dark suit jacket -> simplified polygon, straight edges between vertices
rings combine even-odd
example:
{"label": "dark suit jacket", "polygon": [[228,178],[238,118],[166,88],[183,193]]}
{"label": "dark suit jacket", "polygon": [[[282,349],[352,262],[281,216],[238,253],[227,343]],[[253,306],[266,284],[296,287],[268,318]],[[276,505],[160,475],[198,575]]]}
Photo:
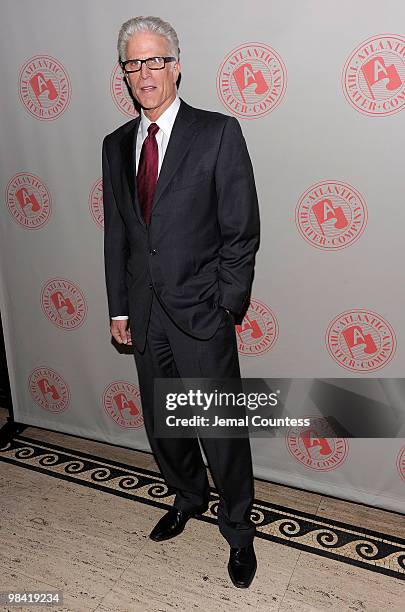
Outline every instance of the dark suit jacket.
{"label": "dark suit jacket", "polygon": [[233,117],[194,108],[181,100],[159,176],[153,203],[151,221],[148,229],[143,220],[137,195],[135,167],[135,146],[140,117],[130,121],[105,137],[103,144],[104,253],[109,316],[129,315],[132,341],[139,350],[143,350],[153,288],[168,312],[181,328],[196,338],[207,339],[214,334],[221,320],[221,305],[239,314],[248,300],[259,239],[259,211],[252,167],[244,138],[237,120]]}

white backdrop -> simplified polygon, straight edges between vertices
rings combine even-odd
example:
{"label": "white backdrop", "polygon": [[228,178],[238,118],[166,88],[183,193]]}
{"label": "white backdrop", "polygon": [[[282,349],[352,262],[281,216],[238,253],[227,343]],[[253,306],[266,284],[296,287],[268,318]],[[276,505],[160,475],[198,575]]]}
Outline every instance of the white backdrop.
{"label": "white backdrop", "polygon": [[[232,1],[193,3],[183,0],[171,4],[156,0],[152,13],[172,22],[180,38],[182,73],[180,96],[194,106],[236,115],[241,124],[254,166],[261,210],[262,234],[250,307],[242,325],[237,327],[242,372],[245,377],[354,378],[403,377],[405,362],[403,347],[405,320],[403,277],[404,175],[403,137],[405,126],[405,36],[398,28],[405,23],[405,6],[402,1],[350,0],[263,0],[239,5]],[[116,64],[116,40],[120,25],[131,16],[151,14],[150,2],[62,1],[6,0],[2,2],[1,71],[3,117],[0,124],[1,178],[4,199],[1,220],[0,301],[16,421],[140,449],[149,449],[143,423],[133,356],[119,353],[110,342],[103,264],[103,210],[101,196],[101,145],[103,136],[134,116]],[[404,511],[405,452],[404,439],[316,440],[308,449],[293,431],[284,439],[252,439],[255,476],[395,510]]]}

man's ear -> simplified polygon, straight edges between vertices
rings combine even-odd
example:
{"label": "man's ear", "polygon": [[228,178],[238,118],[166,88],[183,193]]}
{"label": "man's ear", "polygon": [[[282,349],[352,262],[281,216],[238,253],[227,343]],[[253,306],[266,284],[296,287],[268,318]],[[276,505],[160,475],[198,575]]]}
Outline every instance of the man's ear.
{"label": "man's ear", "polygon": [[178,60],[175,64],[175,68],[173,70],[176,76],[176,82],[178,78],[181,71],[181,66],[179,61]]}

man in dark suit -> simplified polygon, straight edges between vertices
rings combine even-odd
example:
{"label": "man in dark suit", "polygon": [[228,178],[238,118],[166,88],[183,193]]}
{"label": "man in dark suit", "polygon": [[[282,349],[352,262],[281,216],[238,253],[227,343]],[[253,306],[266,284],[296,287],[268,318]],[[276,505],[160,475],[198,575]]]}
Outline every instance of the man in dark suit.
{"label": "man in dark suit", "polygon": [[[118,343],[133,344],[146,431],[154,455],[167,484],[175,491],[174,505],[160,520],[149,535],[154,541],[161,541],[180,534],[188,519],[208,510],[209,488],[206,470],[197,438],[158,438],[153,435],[153,383],[155,377],[208,378],[241,378],[234,323],[248,303],[256,253],[259,243],[259,211],[251,162],[238,121],[233,117],[194,108],[177,96],[177,84],[180,73],[178,38],[171,25],[155,17],[137,17],[124,23],[119,33],[118,48],[124,76],[141,110],[140,116],[106,136],[103,145],[104,246],[106,281],[112,335]],[[228,570],[235,587],[249,587],[257,567],[253,543],[256,528],[250,517],[254,495],[250,438],[205,438],[201,440],[219,496],[218,527],[230,546]]]}

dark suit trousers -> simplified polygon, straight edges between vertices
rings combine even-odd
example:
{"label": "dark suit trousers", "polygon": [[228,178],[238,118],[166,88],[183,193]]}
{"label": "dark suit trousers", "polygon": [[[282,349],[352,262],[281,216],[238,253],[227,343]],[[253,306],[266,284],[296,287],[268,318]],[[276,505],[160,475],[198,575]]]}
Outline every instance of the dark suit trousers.
{"label": "dark suit trousers", "polygon": [[[181,330],[167,313],[154,292],[150,313],[145,350],[141,353],[134,346],[134,355],[137,369],[145,426],[151,448],[166,483],[175,490],[174,506],[183,510],[190,510],[207,502],[209,498],[209,486],[206,469],[197,438],[153,438],[153,383],[155,377],[211,378],[240,378],[240,373],[236,337],[232,316],[220,308],[223,318],[216,333],[208,340],[197,339]],[[200,438],[220,500],[217,513],[220,532],[232,547],[246,546],[252,542],[255,534],[255,526],[250,517],[254,495],[254,486],[250,443],[249,438]]]}

